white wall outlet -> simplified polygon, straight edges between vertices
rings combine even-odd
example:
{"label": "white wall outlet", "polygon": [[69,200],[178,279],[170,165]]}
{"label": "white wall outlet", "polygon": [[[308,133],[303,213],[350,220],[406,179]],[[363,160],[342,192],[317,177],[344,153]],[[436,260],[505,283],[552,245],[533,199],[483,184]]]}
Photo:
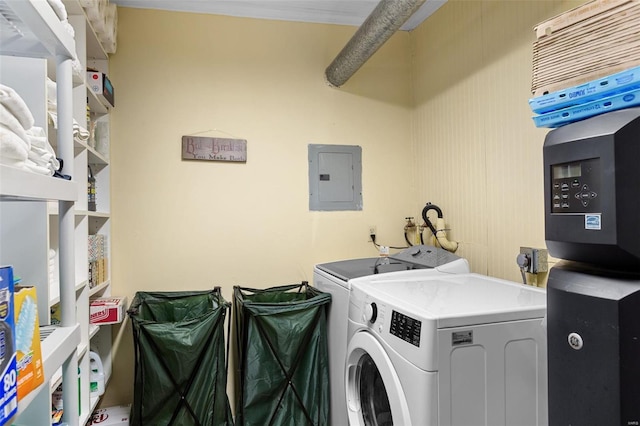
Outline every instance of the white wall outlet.
{"label": "white wall outlet", "polygon": [[376,232],[377,230],[375,225],[370,225],[369,228],[369,236],[368,241],[370,242],[374,241],[373,240],[371,236],[374,236],[375,239]]}

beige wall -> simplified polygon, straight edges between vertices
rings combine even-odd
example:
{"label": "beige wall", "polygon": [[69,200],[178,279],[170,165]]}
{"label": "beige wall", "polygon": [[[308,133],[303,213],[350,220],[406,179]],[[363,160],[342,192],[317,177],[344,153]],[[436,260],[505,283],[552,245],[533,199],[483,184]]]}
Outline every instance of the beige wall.
{"label": "beige wall", "polygon": [[[305,24],[120,8],[119,17],[118,51],[110,61],[110,75],[116,90],[116,107],[112,115],[112,253],[113,293],[132,298],[137,290],[160,291],[222,287],[226,300],[231,300],[232,286],[265,287],[312,280],[312,265],[325,261],[378,255],[368,238],[369,225],[376,225],[381,242],[392,245],[402,245],[404,220],[415,206],[410,131],[410,74],[409,33],[398,33],[340,90],[326,85],[323,71],[355,31],[353,27]],[[363,161],[363,211],[310,212],[308,208],[308,144],[361,145]],[[211,130],[203,135],[247,139],[248,157],[246,164],[181,161],[181,136]],[[103,405],[132,401],[132,338],[129,324],[116,331],[114,375]]]}
{"label": "beige wall", "polygon": [[455,1],[450,0],[411,35],[414,108],[412,112],[412,137],[416,146],[418,196],[442,207],[452,239],[460,242],[459,254],[469,259],[473,271],[516,281],[522,281],[515,260],[521,246],[545,248],[544,228],[542,147],[547,130],[534,128],[527,100],[531,97],[532,44],[535,39],[533,29],[536,24],[574,6],[579,2],[541,1]]}
{"label": "beige wall", "polygon": [[[352,27],[280,22],[119,8],[118,52],[112,57],[110,73],[117,92],[112,124],[113,292],[131,297],[139,290],[205,289],[219,284],[228,300],[233,285],[260,287],[310,280],[314,263],[344,258],[376,255],[366,236],[370,225],[376,225],[380,241],[392,245],[403,245],[404,216],[418,216],[427,200],[442,207],[452,239],[462,242],[458,253],[468,258],[475,272],[520,281],[515,259],[521,245],[544,247],[542,176],[542,144],[546,131],[534,127],[527,101],[530,96],[532,26],[576,4],[562,1],[449,1],[413,33],[398,33],[340,90],[326,86],[323,71],[355,31]],[[308,212],[307,151],[308,143],[362,145],[364,208],[361,212]],[[180,136],[216,129],[203,135],[242,138],[248,141],[247,164],[180,161]],[[130,324],[116,331],[114,375],[103,405],[132,401],[132,357]]]}

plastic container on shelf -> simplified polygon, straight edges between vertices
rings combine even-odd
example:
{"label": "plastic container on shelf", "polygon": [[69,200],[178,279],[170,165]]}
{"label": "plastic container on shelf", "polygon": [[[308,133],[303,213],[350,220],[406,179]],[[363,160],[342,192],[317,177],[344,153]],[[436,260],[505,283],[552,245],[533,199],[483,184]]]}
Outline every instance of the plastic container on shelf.
{"label": "plastic container on shelf", "polygon": [[100,396],[104,394],[105,386],[105,379],[103,365],[100,356],[96,353],[90,350],[89,354],[90,366],[90,393],[91,397],[96,397]]}

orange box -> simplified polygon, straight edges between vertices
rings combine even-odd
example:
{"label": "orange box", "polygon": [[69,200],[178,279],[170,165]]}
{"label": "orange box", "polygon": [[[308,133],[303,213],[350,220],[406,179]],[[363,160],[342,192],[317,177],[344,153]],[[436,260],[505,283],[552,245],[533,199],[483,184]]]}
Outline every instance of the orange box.
{"label": "orange box", "polygon": [[36,288],[31,286],[16,286],[14,296],[16,336],[16,351],[17,389],[18,401],[44,382],[44,378],[40,340],[39,323],[37,308],[37,301]]}

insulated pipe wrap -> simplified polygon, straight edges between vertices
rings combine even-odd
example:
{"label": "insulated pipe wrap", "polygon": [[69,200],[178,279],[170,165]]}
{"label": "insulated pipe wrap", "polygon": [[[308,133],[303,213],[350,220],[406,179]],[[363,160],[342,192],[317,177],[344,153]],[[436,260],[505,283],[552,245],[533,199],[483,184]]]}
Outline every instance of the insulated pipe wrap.
{"label": "insulated pipe wrap", "polygon": [[340,87],[409,19],[426,0],[381,0],[373,11],[325,71],[325,75],[328,82],[335,87]]}

